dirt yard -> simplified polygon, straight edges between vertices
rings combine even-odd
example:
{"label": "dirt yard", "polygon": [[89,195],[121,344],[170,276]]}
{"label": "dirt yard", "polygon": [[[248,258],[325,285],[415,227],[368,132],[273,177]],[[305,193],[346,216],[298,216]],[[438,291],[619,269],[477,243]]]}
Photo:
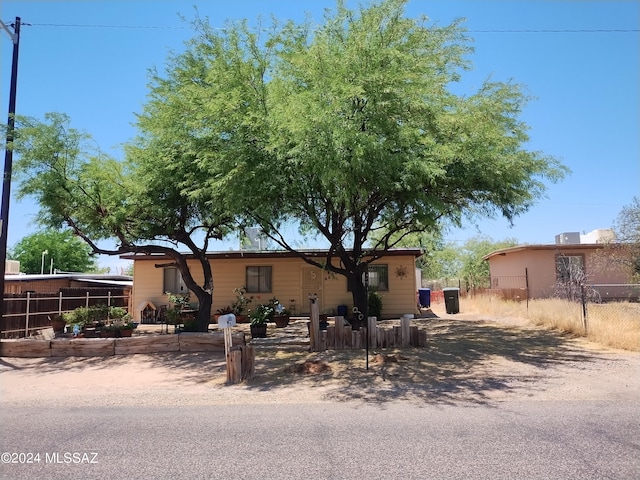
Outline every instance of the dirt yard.
{"label": "dirt yard", "polygon": [[256,375],[252,381],[239,385],[225,385],[225,367],[223,354],[199,353],[181,353],[82,358],[0,359],[0,405],[59,405],[66,408],[81,404],[108,405],[175,405],[253,403],[307,403],[345,401],[384,403],[392,401],[487,404],[525,399],[536,400],[640,398],[640,353],[606,349],[576,338],[530,326],[524,320],[511,318],[490,318],[461,314],[450,316],[438,311],[438,318],[415,319],[415,323],[428,330],[429,346],[425,349],[370,351],[368,368],[364,350],[335,352],[311,353],[298,349],[259,349],[256,358]]}

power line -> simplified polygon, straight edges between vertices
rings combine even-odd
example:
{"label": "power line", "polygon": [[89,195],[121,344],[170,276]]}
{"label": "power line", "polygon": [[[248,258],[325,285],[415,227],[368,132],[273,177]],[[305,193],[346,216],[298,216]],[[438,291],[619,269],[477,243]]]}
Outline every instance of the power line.
{"label": "power line", "polygon": [[[468,33],[534,33],[538,34],[557,33],[639,33],[640,29],[475,29],[465,31]],[[149,29],[182,30],[190,30],[192,27],[184,26],[156,25],[124,25],[102,24],[74,24],[40,23],[26,24],[22,26],[71,28],[87,28],[110,29]],[[218,27],[213,30],[227,30],[223,27]]]}

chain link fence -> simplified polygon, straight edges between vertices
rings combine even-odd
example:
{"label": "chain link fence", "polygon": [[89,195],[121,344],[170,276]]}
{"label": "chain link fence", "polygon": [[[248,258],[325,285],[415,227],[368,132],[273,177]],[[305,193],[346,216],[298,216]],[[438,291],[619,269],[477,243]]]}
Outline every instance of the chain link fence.
{"label": "chain link fence", "polygon": [[583,286],[581,298],[582,311],[584,328],[588,332],[596,330],[613,330],[628,331],[637,335],[640,330],[640,284],[592,284]]}

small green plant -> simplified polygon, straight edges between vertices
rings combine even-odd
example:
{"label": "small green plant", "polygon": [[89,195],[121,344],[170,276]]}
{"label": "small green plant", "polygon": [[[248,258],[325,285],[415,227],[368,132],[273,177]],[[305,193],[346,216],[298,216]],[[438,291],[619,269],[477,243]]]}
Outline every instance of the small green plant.
{"label": "small green plant", "polygon": [[[81,328],[84,327],[104,324],[109,318],[111,309],[106,305],[101,304],[87,307],[78,307],[72,311],[63,313],[62,316],[66,323],[77,325]],[[121,309],[126,314],[126,310]]]}
{"label": "small green plant", "polygon": [[127,312],[127,310],[121,307],[110,307],[109,310],[108,316],[110,319],[119,320],[129,321],[131,319],[131,315]]}
{"label": "small green plant", "polygon": [[245,286],[234,289],[234,293],[236,294],[236,298],[231,307],[235,315],[242,315],[247,307],[253,300],[253,296],[246,296],[247,291]]}
{"label": "small green plant", "polygon": [[382,296],[376,292],[370,292],[368,298],[368,316],[375,316],[379,320],[381,319],[383,302],[382,304]]}
{"label": "small green plant", "polygon": [[175,294],[167,291],[166,293],[169,303],[173,306],[167,310],[166,315],[169,323],[175,325],[179,321],[180,315],[182,311],[188,308],[189,304],[190,294]]}
{"label": "small green plant", "polygon": [[266,324],[269,320],[273,314],[273,309],[268,305],[262,304],[258,304],[255,309],[249,311],[249,317],[251,325],[259,325]]}

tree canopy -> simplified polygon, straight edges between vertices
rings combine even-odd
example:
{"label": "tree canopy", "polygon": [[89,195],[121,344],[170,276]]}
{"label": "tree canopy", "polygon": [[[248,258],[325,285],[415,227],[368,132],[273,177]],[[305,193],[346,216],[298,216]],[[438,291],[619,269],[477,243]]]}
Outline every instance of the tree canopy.
{"label": "tree canopy", "polygon": [[[214,29],[202,18],[193,23],[198,32],[184,52],[171,56],[164,73],[152,72],[148,101],[138,119],[139,136],[127,146],[127,162],[117,162],[79,147],[86,138],[69,128],[66,117],[51,116],[48,124],[18,132],[17,143],[22,149],[20,163],[24,176],[19,193],[36,196],[52,225],[67,223],[99,253],[165,253],[180,268],[188,288],[199,296],[201,328],[210,307],[213,278],[204,254],[209,240],[224,235],[234,221],[257,226],[279,246],[296,253],[309,263],[349,278],[355,306],[366,312],[365,272],[369,263],[381,257],[410,233],[439,230],[443,221],[460,224],[467,218],[501,215],[512,221],[545,193],[545,182],[560,180],[568,170],[544,153],[528,150],[528,127],[519,117],[527,101],[521,85],[487,80],[477,91],[459,95],[454,87],[469,66],[470,43],[460,22],[442,27],[404,16],[405,0],[386,0],[350,11],[341,0],[320,24],[274,21],[269,29],[251,30],[246,22],[229,23],[225,29]],[[299,224],[302,233],[326,240],[330,245],[324,260],[308,257],[285,236],[292,222]],[[178,246],[185,246],[201,262],[205,284],[196,285]],[[96,238],[117,238],[118,248],[109,252],[97,247]]]}
{"label": "tree canopy", "polygon": [[[169,75],[184,89],[188,89],[191,120],[217,145],[210,158],[215,168],[208,178],[208,189],[224,185],[234,206],[241,207],[248,222],[256,223],[281,247],[299,253],[306,261],[350,278],[355,303],[364,311],[366,295],[361,280],[369,262],[381,257],[407,234],[439,229],[442,221],[460,224],[465,218],[499,214],[511,221],[544,194],[546,181],[560,180],[567,171],[558,161],[542,153],[527,150],[528,126],[518,118],[528,99],[518,84],[488,81],[470,95],[455,94],[453,86],[470,65],[466,56],[472,52],[460,22],[444,27],[428,26],[425,19],[405,18],[403,0],[387,0],[352,12],[340,1],[319,26],[289,22],[260,38],[241,22],[221,31],[211,29],[205,21],[198,24],[202,31],[190,50],[177,58]],[[298,221],[302,232],[323,238],[331,245],[323,262],[307,257],[283,234],[292,219]],[[223,175],[216,169],[226,161]]]}
{"label": "tree canopy", "polygon": [[95,258],[91,256],[92,252],[91,248],[69,230],[44,230],[24,237],[14,245],[10,252],[9,257],[20,262],[20,271],[27,274],[49,273],[53,270],[67,272],[94,272],[98,269]]}
{"label": "tree canopy", "polygon": [[[198,177],[197,166],[189,152],[174,148],[168,148],[160,141],[150,141],[143,136],[130,146],[128,159],[123,162],[108,157],[96,150],[89,135],[71,127],[69,118],[65,114],[49,113],[43,121],[18,116],[13,148],[20,154],[15,166],[19,197],[34,196],[41,208],[40,223],[53,228],[68,227],[88,244],[94,253],[117,255],[126,253],[145,254],[162,254],[170,259],[160,266],[177,266],[186,285],[197,296],[200,306],[197,326],[202,330],[208,329],[212,301],[213,281],[211,269],[206,253],[210,239],[223,237],[231,218],[219,210],[215,201],[192,196],[192,186]],[[187,264],[185,249],[198,260],[203,272],[204,283],[198,284]],[[104,248],[100,242],[105,239],[116,240],[115,248]]]}

